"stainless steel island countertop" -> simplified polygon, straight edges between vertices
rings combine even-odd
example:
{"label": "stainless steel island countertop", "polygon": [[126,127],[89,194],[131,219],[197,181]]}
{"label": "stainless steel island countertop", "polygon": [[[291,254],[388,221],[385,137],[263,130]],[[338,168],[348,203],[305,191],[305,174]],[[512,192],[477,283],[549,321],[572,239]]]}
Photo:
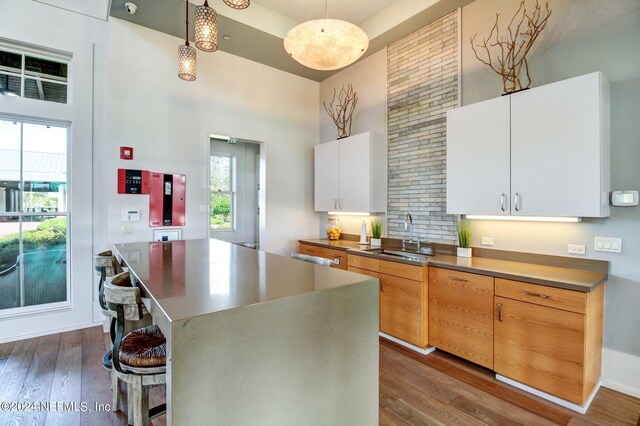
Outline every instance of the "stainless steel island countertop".
{"label": "stainless steel island countertop", "polygon": [[377,424],[378,400],[378,283],[374,278],[288,258],[211,239],[181,241],[116,244],[115,251],[136,279],[152,315],[166,336],[168,345],[167,382],[168,424],[264,424],[275,420],[279,424],[314,424],[329,423]]}

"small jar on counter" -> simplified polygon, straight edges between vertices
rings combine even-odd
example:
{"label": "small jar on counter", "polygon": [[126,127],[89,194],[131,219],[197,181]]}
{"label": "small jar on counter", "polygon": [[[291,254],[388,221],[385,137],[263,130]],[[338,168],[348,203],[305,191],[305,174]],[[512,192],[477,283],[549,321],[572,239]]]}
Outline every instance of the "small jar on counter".
{"label": "small jar on counter", "polygon": [[329,240],[339,240],[340,238],[341,230],[339,220],[339,218],[334,216],[329,216],[327,222],[326,228],[327,236]]}

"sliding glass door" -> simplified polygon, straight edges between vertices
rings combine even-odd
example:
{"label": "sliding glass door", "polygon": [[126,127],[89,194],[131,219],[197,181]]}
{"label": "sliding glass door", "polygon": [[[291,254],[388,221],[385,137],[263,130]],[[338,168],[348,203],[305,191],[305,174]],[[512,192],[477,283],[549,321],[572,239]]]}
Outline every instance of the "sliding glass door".
{"label": "sliding glass door", "polygon": [[58,125],[4,120],[0,119],[0,317],[64,305],[69,299],[67,242],[68,228],[67,187],[67,154],[69,129]]}

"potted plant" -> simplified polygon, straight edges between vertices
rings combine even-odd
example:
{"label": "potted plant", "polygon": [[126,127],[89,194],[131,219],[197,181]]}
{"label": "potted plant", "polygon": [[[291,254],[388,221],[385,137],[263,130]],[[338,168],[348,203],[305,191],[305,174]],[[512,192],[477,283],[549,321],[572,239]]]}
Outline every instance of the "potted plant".
{"label": "potted plant", "polygon": [[457,229],[459,246],[457,249],[457,256],[462,257],[466,257],[468,258],[472,256],[472,248],[470,248],[471,236],[471,227],[469,222],[462,221],[457,223]]}
{"label": "potted plant", "polygon": [[380,247],[381,245],[381,237],[383,230],[383,222],[377,218],[371,219],[371,226],[372,236],[370,241],[370,245]]}

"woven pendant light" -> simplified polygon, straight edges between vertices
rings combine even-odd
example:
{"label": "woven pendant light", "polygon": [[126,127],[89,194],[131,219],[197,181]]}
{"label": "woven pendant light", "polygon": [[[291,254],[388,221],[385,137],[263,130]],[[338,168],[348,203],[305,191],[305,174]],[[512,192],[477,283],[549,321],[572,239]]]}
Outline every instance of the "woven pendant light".
{"label": "woven pendant light", "polygon": [[217,14],[215,10],[208,5],[208,1],[205,0],[204,5],[195,7],[195,43],[197,48],[206,52],[215,52],[218,48],[218,33]]}
{"label": "woven pendant light", "polygon": [[188,81],[192,81],[196,80],[196,49],[189,45],[188,36],[188,0],[185,0],[186,6],[186,23],[185,44],[178,47],[178,77],[183,80]]}
{"label": "woven pendant light", "polygon": [[237,9],[246,9],[250,4],[250,0],[223,0],[225,4],[232,8]]}

